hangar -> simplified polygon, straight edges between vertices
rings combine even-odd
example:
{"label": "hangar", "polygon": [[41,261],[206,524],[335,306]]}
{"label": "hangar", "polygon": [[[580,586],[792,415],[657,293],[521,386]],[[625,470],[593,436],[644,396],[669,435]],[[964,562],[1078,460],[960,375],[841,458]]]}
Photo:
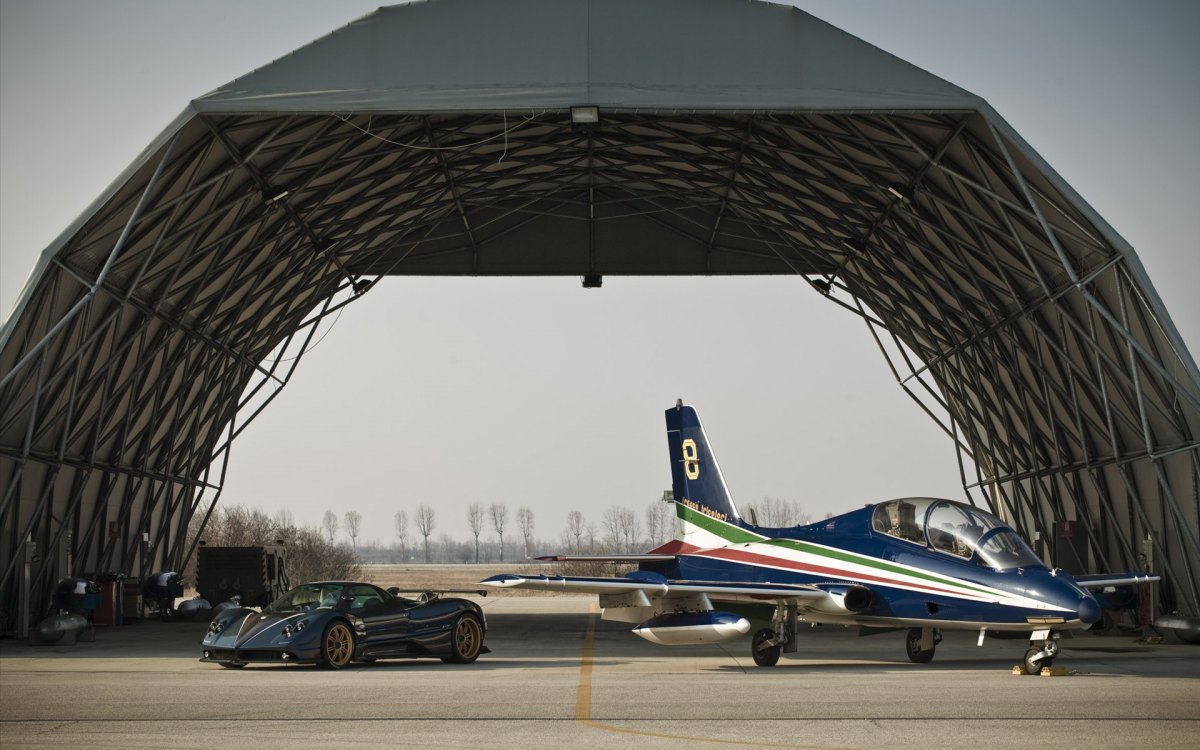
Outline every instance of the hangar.
{"label": "hangar", "polygon": [[817,293],[865,320],[899,379],[972,460],[965,492],[1034,537],[1051,540],[1066,521],[1085,542],[1082,562],[1095,572],[1140,568],[1143,554],[1164,578],[1162,607],[1200,616],[1200,373],[1132,250],[984,100],[791,7],[735,0],[431,0],[379,10],[195,100],[43,254],[0,338],[0,608],[12,623],[27,574],[36,613],[71,553],[75,570],[115,570],[134,575],[178,567],[189,554],[186,524],[217,502],[232,441],[284,386],[320,321],[365,293],[381,275],[568,275],[595,286],[607,275],[802,275]]}

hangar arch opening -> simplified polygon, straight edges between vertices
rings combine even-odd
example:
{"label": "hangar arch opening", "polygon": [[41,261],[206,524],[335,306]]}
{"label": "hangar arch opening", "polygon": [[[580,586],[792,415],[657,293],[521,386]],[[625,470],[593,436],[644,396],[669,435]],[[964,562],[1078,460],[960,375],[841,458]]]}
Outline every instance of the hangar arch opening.
{"label": "hangar arch opening", "polygon": [[[382,10],[196,101],[47,252],[0,341],[0,465],[2,590],[11,602],[25,538],[55,550],[69,537],[82,564],[149,567],[183,561],[186,522],[223,483],[219,461],[257,407],[245,408],[286,381],[298,361],[282,354],[311,340],[317,323],[363,294],[382,276],[537,276],[778,275],[802,276],[818,294],[869,322],[903,386],[945,410],[944,428],[979,467],[973,481],[991,508],[1029,533],[1050,534],[1055,520],[1080,520],[1101,570],[1133,568],[1142,549],[1151,549],[1181,607],[1198,613],[1200,375],[1130,248],[986,103],[791,8],[714,0],[687,6],[697,24],[684,34],[674,3],[443,1]],[[526,22],[520,39],[497,38],[488,31],[517,12]],[[732,28],[737,43],[717,65],[709,57]],[[482,55],[506,63],[486,72],[464,62]],[[40,581],[54,577],[55,564],[42,562]],[[470,4],[472,24],[452,10]]]}
{"label": "hangar arch opening", "polygon": [[646,505],[666,488],[669,477],[659,415],[677,396],[697,405],[720,443],[723,473],[739,503],[757,505],[766,497],[796,500],[814,520],[884,497],[923,493],[965,499],[951,438],[907,399],[897,397],[898,387],[861,320],[832,305],[802,279],[779,277],[608,277],[601,290],[583,290],[577,277],[511,278],[387,278],[346,312],[308,355],[283,394],[237,441],[219,505],[261,505],[269,514],[287,508],[314,524],[327,508],[354,505],[385,546],[392,540],[393,514],[438,497],[438,534],[469,535],[463,513],[472,501],[531,506],[538,538],[556,540],[571,509],[598,523],[608,507]]}

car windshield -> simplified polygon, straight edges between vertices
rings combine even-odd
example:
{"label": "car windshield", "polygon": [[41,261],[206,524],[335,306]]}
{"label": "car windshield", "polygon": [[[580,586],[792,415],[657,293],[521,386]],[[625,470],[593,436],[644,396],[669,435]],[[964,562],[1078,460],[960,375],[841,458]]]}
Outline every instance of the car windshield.
{"label": "car windshield", "polygon": [[335,606],[344,588],[343,584],[331,583],[322,584],[305,584],[291,589],[264,609],[264,612],[284,612],[303,611]]}

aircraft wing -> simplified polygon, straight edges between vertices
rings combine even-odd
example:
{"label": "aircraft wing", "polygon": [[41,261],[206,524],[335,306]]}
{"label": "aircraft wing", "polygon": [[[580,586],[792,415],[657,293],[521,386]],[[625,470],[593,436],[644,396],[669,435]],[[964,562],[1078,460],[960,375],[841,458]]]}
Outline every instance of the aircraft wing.
{"label": "aircraft wing", "polygon": [[828,596],[827,592],[815,586],[800,585],[676,580],[668,580],[660,576],[631,577],[621,578],[554,576],[527,576],[511,574],[500,574],[481,581],[481,584],[501,588],[523,588],[574,593],[617,594],[640,591],[647,595],[665,598],[706,595],[713,599],[726,601],[825,600]]}
{"label": "aircraft wing", "polygon": [[1074,576],[1075,581],[1082,587],[1090,589],[1100,589],[1112,586],[1120,586],[1159,581],[1160,576],[1143,573],[1127,573],[1084,575]]}
{"label": "aircraft wing", "polygon": [[660,554],[646,553],[644,554],[602,555],[552,555],[533,558],[538,562],[612,562],[616,563],[627,562],[631,563],[652,562],[665,562],[675,560],[677,556],[673,554]]}

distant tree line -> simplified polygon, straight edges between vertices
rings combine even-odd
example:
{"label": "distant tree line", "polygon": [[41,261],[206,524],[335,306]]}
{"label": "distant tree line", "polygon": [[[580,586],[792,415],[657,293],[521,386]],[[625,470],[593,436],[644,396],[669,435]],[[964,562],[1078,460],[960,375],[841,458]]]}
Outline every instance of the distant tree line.
{"label": "distant tree line", "polygon": [[[514,515],[515,529],[509,524],[509,507],[502,503],[471,503],[464,514],[471,537],[466,540],[456,539],[444,532],[437,534],[438,516],[431,504],[419,504],[412,513],[401,509],[394,513],[394,536],[390,543],[372,542],[361,544],[362,514],[349,510],[340,515],[331,510],[325,512],[319,527],[298,527],[287,510],[270,517],[262,511],[235,505],[216,507],[202,535],[206,543],[219,546],[256,546],[283,540],[287,547],[291,581],[353,579],[361,576],[360,563],[456,563],[518,561],[545,554],[619,554],[645,552],[678,537],[678,524],[673,503],[659,499],[640,508],[610,505],[594,521],[577,510],[568,511],[561,532],[549,538],[535,537],[535,514],[528,506],[520,506]],[[766,497],[760,502],[741,507],[742,516],[761,526],[786,527],[804,524],[811,520],[797,501]],[[200,516],[196,517],[189,532],[194,540],[199,528]],[[194,560],[189,566],[190,580],[194,581]],[[515,535],[518,545],[507,544]]]}
{"label": "distant tree line", "polygon": [[[464,512],[470,539],[456,539],[444,532],[438,533],[438,517],[434,508],[427,504],[418,505],[410,518],[408,511],[400,510],[394,513],[394,539],[389,543],[374,542],[358,545],[360,515],[353,511],[345,512],[341,523],[334,510],[325,511],[322,527],[330,543],[337,542],[339,528],[343,528],[358,561],[365,563],[478,563],[511,560],[518,561],[545,554],[619,554],[643,552],[660,546],[678,535],[674,503],[656,499],[640,509],[613,505],[602,511],[594,521],[577,510],[567,512],[564,526],[557,536],[546,539],[535,537],[535,513],[527,506],[520,506],[515,513],[515,530],[519,545],[518,551],[505,541],[514,535],[509,523],[509,507],[501,503],[471,503]],[[741,515],[762,526],[787,527],[809,523],[811,519],[797,501],[766,497],[761,502],[745,506]]]}
{"label": "distant tree line", "polygon": [[749,505],[744,509],[739,509],[744,517],[756,525],[767,527],[780,528],[793,527],[810,523],[812,520],[809,514],[805,512],[797,501],[777,498],[764,497],[761,503]]}

